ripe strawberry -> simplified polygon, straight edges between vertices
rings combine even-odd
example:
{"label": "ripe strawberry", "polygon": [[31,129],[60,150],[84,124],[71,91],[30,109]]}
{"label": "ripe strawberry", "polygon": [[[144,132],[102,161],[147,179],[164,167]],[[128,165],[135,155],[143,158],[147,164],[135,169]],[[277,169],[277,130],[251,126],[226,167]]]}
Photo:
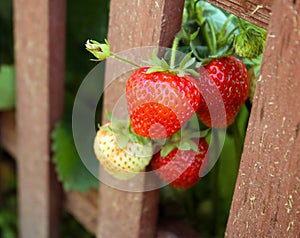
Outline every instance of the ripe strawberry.
{"label": "ripe strawberry", "polygon": [[176,188],[188,188],[196,184],[200,180],[199,173],[201,167],[204,159],[207,155],[208,148],[208,144],[204,138],[200,138],[199,140],[192,140],[197,143],[198,149],[198,153],[191,149],[188,150],[184,150],[176,148],[171,151],[167,156],[163,157],[160,152],[156,153],[153,157],[151,161],[151,166],[155,171],[160,178],[165,182]]}
{"label": "ripe strawberry", "polygon": [[196,80],[189,76],[180,76],[174,73],[166,72],[155,72],[148,73],[148,67],[136,69],[127,82],[126,89],[127,105],[132,127],[135,133],[141,136],[158,140],[166,138],[170,136],[180,129],[182,125],[190,119],[199,106],[200,98],[200,92],[198,88]]}
{"label": "ripe strawberry", "polygon": [[119,141],[116,134],[111,128],[111,122],[101,127],[98,131],[95,138],[94,143],[94,151],[98,159],[106,171],[115,177],[122,180],[129,179],[133,177],[139,172],[143,171],[150,161],[152,157],[152,149],[151,142],[144,144],[140,142],[136,141],[135,142],[128,140],[124,145],[124,147],[120,148],[121,141]]}
{"label": "ripe strawberry", "polygon": [[200,105],[197,111],[199,118],[206,126],[220,128],[224,128],[232,124],[238,112],[245,101],[248,97],[249,85],[249,81],[246,68],[242,61],[232,56],[223,58],[215,59],[205,66],[199,69],[200,77],[199,81],[201,92],[201,98]]}

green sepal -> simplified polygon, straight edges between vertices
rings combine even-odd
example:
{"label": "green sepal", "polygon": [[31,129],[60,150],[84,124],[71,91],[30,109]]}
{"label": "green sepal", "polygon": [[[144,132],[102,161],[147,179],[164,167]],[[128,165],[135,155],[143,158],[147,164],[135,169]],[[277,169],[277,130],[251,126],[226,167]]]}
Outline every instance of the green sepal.
{"label": "green sepal", "polygon": [[165,157],[176,148],[178,147],[174,144],[165,144],[162,148],[160,152],[160,155],[163,157]]}

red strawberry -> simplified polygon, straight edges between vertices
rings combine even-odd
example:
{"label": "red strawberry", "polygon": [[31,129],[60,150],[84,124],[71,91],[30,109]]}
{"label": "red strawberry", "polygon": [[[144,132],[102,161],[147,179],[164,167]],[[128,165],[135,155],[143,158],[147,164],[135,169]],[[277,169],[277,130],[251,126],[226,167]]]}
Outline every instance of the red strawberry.
{"label": "red strawberry", "polygon": [[180,129],[183,124],[188,121],[199,107],[200,97],[200,92],[198,88],[196,80],[189,76],[180,76],[174,73],[164,72],[154,72],[148,73],[148,67],[136,69],[129,79],[126,86],[126,93],[128,109],[132,127],[135,133],[141,136],[154,139],[162,139],[170,136]]}
{"label": "red strawberry", "polygon": [[202,164],[204,159],[207,155],[208,148],[208,144],[204,138],[200,138],[199,141],[193,140],[194,142],[198,142],[198,153],[191,149],[187,150],[183,150],[176,148],[171,151],[166,157],[162,157],[160,152],[156,153],[153,157],[151,161],[151,166],[162,180],[167,183],[170,183],[171,186],[178,188],[188,188],[196,184],[200,180],[199,173]]}
{"label": "red strawberry", "polygon": [[224,128],[232,124],[238,112],[245,101],[248,97],[249,85],[247,70],[243,62],[232,56],[223,58],[215,59],[205,66],[199,69],[199,72],[201,76],[199,80],[200,81],[201,97],[200,106],[198,109],[197,113],[200,119],[206,126],[220,128]]}

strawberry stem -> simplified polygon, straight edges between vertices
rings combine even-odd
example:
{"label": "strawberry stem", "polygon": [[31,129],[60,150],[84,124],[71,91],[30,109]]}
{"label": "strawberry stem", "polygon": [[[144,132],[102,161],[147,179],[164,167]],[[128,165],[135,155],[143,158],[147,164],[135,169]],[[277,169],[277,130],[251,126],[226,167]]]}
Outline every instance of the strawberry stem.
{"label": "strawberry stem", "polygon": [[112,53],[109,55],[119,60],[132,65],[138,68],[141,68],[141,66],[133,62],[119,56],[115,54]]}
{"label": "strawberry stem", "polygon": [[171,69],[174,68],[175,64],[176,54],[176,52],[179,42],[180,39],[179,34],[177,34],[174,39],[172,47],[171,56],[170,63],[170,67]]}
{"label": "strawberry stem", "polygon": [[211,50],[211,54],[215,55],[217,52],[217,43],[215,30],[213,25],[210,19],[207,19],[207,23],[210,30],[212,39],[211,38],[212,43],[211,48],[212,46]]}

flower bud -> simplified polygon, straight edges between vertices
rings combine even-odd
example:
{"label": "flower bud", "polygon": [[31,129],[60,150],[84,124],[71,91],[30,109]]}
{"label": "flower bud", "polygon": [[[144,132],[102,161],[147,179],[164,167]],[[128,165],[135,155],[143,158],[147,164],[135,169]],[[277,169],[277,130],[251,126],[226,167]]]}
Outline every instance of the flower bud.
{"label": "flower bud", "polygon": [[111,56],[110,50],[110,46],[107,40],[104,41],[106,42],[102,44],[94,40],[87,40],[86,44],[85,45],[87,50],[93,54],[99,61],[103,60]]}

